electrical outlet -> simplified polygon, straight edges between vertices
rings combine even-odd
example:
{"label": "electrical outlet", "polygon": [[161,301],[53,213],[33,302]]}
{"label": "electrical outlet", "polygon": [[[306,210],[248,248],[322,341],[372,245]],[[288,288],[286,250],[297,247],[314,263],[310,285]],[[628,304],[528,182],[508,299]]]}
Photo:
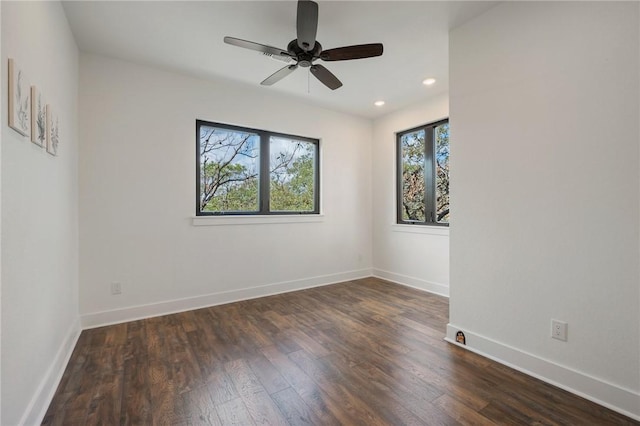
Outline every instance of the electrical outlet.
{"label": "electrical outlet", "polygon": [[117,295],[121,294],[122,291],[120,282],[112,282],[111,285],[111,294],[113,295]]}
{"label": "electrical outlet", "polygon": [[552,328],[551,333],[551,337],[563,341],[567,341],[567,337],[568,323],[553,319],[551,321]]}

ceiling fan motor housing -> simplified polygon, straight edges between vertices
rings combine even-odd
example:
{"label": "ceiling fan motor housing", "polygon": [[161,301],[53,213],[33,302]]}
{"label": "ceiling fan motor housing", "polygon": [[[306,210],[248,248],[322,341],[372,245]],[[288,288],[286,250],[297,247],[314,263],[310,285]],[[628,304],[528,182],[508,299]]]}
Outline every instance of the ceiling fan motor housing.
{"label": "ceiling fan motor housing", "polygon": [[319,58],[320,54],[322,51],[322,46],[317,40],[312,50],[306,51],[299,47],[297,39],[293,39],[287,46],[287,50],[291,55],[295,57],[297,61],[299,66],[304,67],[310,67],[313,61]]}

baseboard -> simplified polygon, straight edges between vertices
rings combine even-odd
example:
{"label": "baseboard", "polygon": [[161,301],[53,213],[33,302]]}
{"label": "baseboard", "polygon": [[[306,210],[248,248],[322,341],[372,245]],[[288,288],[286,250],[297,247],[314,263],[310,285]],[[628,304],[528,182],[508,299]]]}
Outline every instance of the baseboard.
{"label": "baseboard", "polygon": [[55,393],[81,333],[80,320],[76,319],[71,326],[67,335],[51,363],[45,375],[25,411],[19,424],[22,425],[40,425],[43,419]]}
{"label": "baseboard", "polygon": [[85,314],[81,315],[81,322],[83,329],[87,329],[158,316],[181,312],[245,300],[316,287],[357,279],[368,277],[372,275],[371,269],[357,270],[271,284],[236,290],[227,291],[192,297],[107,311]]}
{"label": "baseboard", "polygon": [[427,281],[422,279],[374,268],[371,274],[375,277],[383,279],[402,285],[437,294],[442,296],[449,297],[449,287],[448,285]]}
{"label": "baseboard", "polygon": [[[448,324],[446,341],[466,349],[560,388],[636,420],[640,420],[640,393],[633,390],[624,388],[565,366],[560,365],[532,354],[458,327],[452,324]],[[465,333],[466,345],[458,344],[455,339],[456,334],[460,329]]]}

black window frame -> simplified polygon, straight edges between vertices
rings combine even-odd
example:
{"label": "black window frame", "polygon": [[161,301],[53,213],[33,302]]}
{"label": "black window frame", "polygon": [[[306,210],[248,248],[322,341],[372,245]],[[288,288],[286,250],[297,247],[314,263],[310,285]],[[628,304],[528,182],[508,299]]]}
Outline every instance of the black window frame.
{"label": "black window frame", "polygon": [[[197,119],[196,126],[196,216],[245,216],[268,215],[320,215],[320,140],[318,139],[240,126]],[[241,132],[257,134],[260,138],[259,147],[258,202],[259,209],[255,211],[239,211],[215,212],[201,211],[200,206],[201,187],[200,182],[200,132],[201,126],[206,126]],[[314,158],[314,209],[310,211],[270,211],[270,171],[269,167],[270,157],[270,137],[280,137],[312,143],[315,147]]]}
{"label": "black window frame", "polygon": [[[449,118],[445,118],[434,122],[429,123],[396,133],[396,212],[397,224],[449,227],[449,223],[437,222],[436,178],[435,137],[435,128],[441,125],[449,123]],[[403,220],[403,184],[402,145],[401,140],[404,135],[416,132],[421,130],[425,131],[425,189],[424,199],[425,207],[425,221]]]}

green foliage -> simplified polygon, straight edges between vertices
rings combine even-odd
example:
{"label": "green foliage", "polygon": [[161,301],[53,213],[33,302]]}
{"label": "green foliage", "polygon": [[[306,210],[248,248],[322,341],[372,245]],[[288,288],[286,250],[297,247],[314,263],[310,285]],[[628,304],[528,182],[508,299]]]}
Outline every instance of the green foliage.
{"label": "green foliage", "polygon": [[272,211],[313,211],[314,207],[314,166],[313,155],[310,151],[300,156],[284,169],[284,173],[281,174],[271,173],[270,191],[270,206]]}
{"label": "green foliage", "polygon": [[252,178],[244,181],[240,183],[229,187],[211,199],[203,211],[220,212],[247,211],[258,211],[258,182],[256,178]]}

